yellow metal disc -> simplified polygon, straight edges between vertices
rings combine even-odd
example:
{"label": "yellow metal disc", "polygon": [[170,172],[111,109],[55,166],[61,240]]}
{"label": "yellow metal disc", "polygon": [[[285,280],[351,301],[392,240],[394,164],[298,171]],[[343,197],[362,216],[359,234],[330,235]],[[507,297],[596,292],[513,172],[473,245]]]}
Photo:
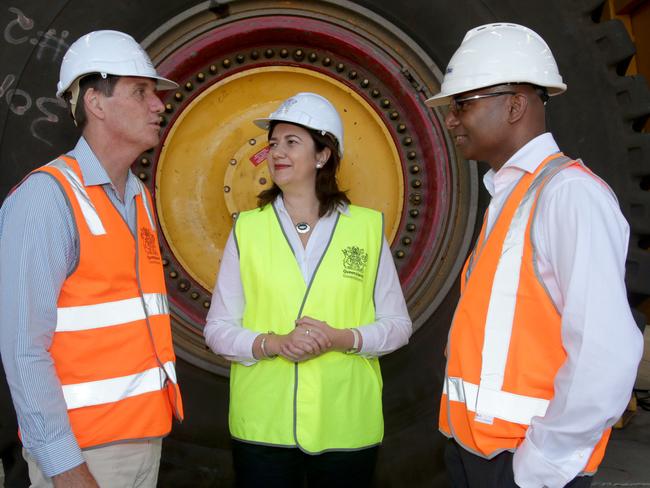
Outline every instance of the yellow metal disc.
{"label": "yellow metal disc", "polygon": [[216,83],[204,91],[186,107],[170,128],[160,155],[156,172],[156,203],[163,232],[175,256],[191,277],[207,290],[212,290],[225,244],[233,223],[233,214],[256,207],[256,194],[272,185],[265,160],[256,165],[251,161],[264,155],[260,151],[266,147],[267,134],[252,123],[254,119],[268,116],[285,99],[299,92],[308,91],[317,93],[329,99],[338,110],[343,120],[345,152],[339,174],[339,186],[346,191],[354,204],[369,207],[384,212],[386,236],[390,243],[398,231],[404,196],[404,181],[397,148],[385,125],[374,109],[359,95],[339,81],[315,71],[295,67],[273,66],[252,69],[235,74]]}

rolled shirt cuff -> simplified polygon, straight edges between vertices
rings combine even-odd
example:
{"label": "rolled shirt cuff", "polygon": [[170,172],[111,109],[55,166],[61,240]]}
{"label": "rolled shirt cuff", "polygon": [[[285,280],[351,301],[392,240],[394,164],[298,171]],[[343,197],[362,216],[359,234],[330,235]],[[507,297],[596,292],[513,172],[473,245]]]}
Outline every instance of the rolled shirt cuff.
{"label": "rolled shirt cuff", "polygon": [[577,476],[585,468],[593,449],[581,449],[567,455],[561,465],[550,462],[537,447],[527,438],[515,451],[513,459],[513,468],[515,481],[520,488],[562,488]]}
{"label": "rolled shirt cuff", "polygon": [[76,467],[85,462],[84,458],[74,435],[70,432],[64,436],[50,443],[41,446],[26,448],[29,453],[36,461],[39,465],[43,474],[50,478]]}

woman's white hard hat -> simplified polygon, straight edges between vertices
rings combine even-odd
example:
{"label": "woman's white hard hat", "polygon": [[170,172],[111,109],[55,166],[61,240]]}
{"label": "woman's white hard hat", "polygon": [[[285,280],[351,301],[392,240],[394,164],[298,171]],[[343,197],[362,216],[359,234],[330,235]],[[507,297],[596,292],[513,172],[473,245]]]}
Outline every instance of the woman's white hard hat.
{"label": "woman's white hard hat", "polygon": [[320,132],[324,135],[328,133],[338,142],[339,156],[343,156],[343,127],[341,119],[337,111],[330,101],[318,94],[307,92],[301,92],[287,99],[273,112],[267,117],[254,120],[255,125],[267,131],[272,121],[296,124]]}

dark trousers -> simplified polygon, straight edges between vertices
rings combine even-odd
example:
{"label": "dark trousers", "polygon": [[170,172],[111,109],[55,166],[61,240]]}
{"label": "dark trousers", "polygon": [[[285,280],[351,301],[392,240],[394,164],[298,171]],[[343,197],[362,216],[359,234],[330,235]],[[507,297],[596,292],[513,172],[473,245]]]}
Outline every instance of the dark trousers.
{"label": "dark trousers", "polygon": [[[445,462],[451,485],[455,488],[517,488],[514,478],[512,463],[513,454],[506,451],[489,460],[473,454],[459,446],[454,440],[448,440],[445,450]],[[593,478],[589,476],[579,476],[565,486],[572,488],[589,488]]]}
{"label": "dark trousers", "polygon": [[288,448],[264,446],[232,440],[232,451],[237,488],[310,488],[363,488],[371,485],[377,457],[378,447],[374,447],[355,451],[336,451],[315,455],[309,455],[296,448]]}

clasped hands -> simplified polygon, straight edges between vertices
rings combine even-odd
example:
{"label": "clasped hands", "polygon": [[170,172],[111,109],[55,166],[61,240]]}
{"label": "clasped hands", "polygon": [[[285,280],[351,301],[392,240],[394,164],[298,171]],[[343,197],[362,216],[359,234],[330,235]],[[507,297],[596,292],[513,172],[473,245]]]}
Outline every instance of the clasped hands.
{"label": "clasped hands", "polygon": [[296,328],[286,335],[267,335],[264,349],[269,356],[279,355],[290,361],[297,362],[305,361],[331,351],[345,351],[351,347],[354,340],[353,333],[348,329],[337,329],[330,326],[326,323],[304,315],[296,321]]}

